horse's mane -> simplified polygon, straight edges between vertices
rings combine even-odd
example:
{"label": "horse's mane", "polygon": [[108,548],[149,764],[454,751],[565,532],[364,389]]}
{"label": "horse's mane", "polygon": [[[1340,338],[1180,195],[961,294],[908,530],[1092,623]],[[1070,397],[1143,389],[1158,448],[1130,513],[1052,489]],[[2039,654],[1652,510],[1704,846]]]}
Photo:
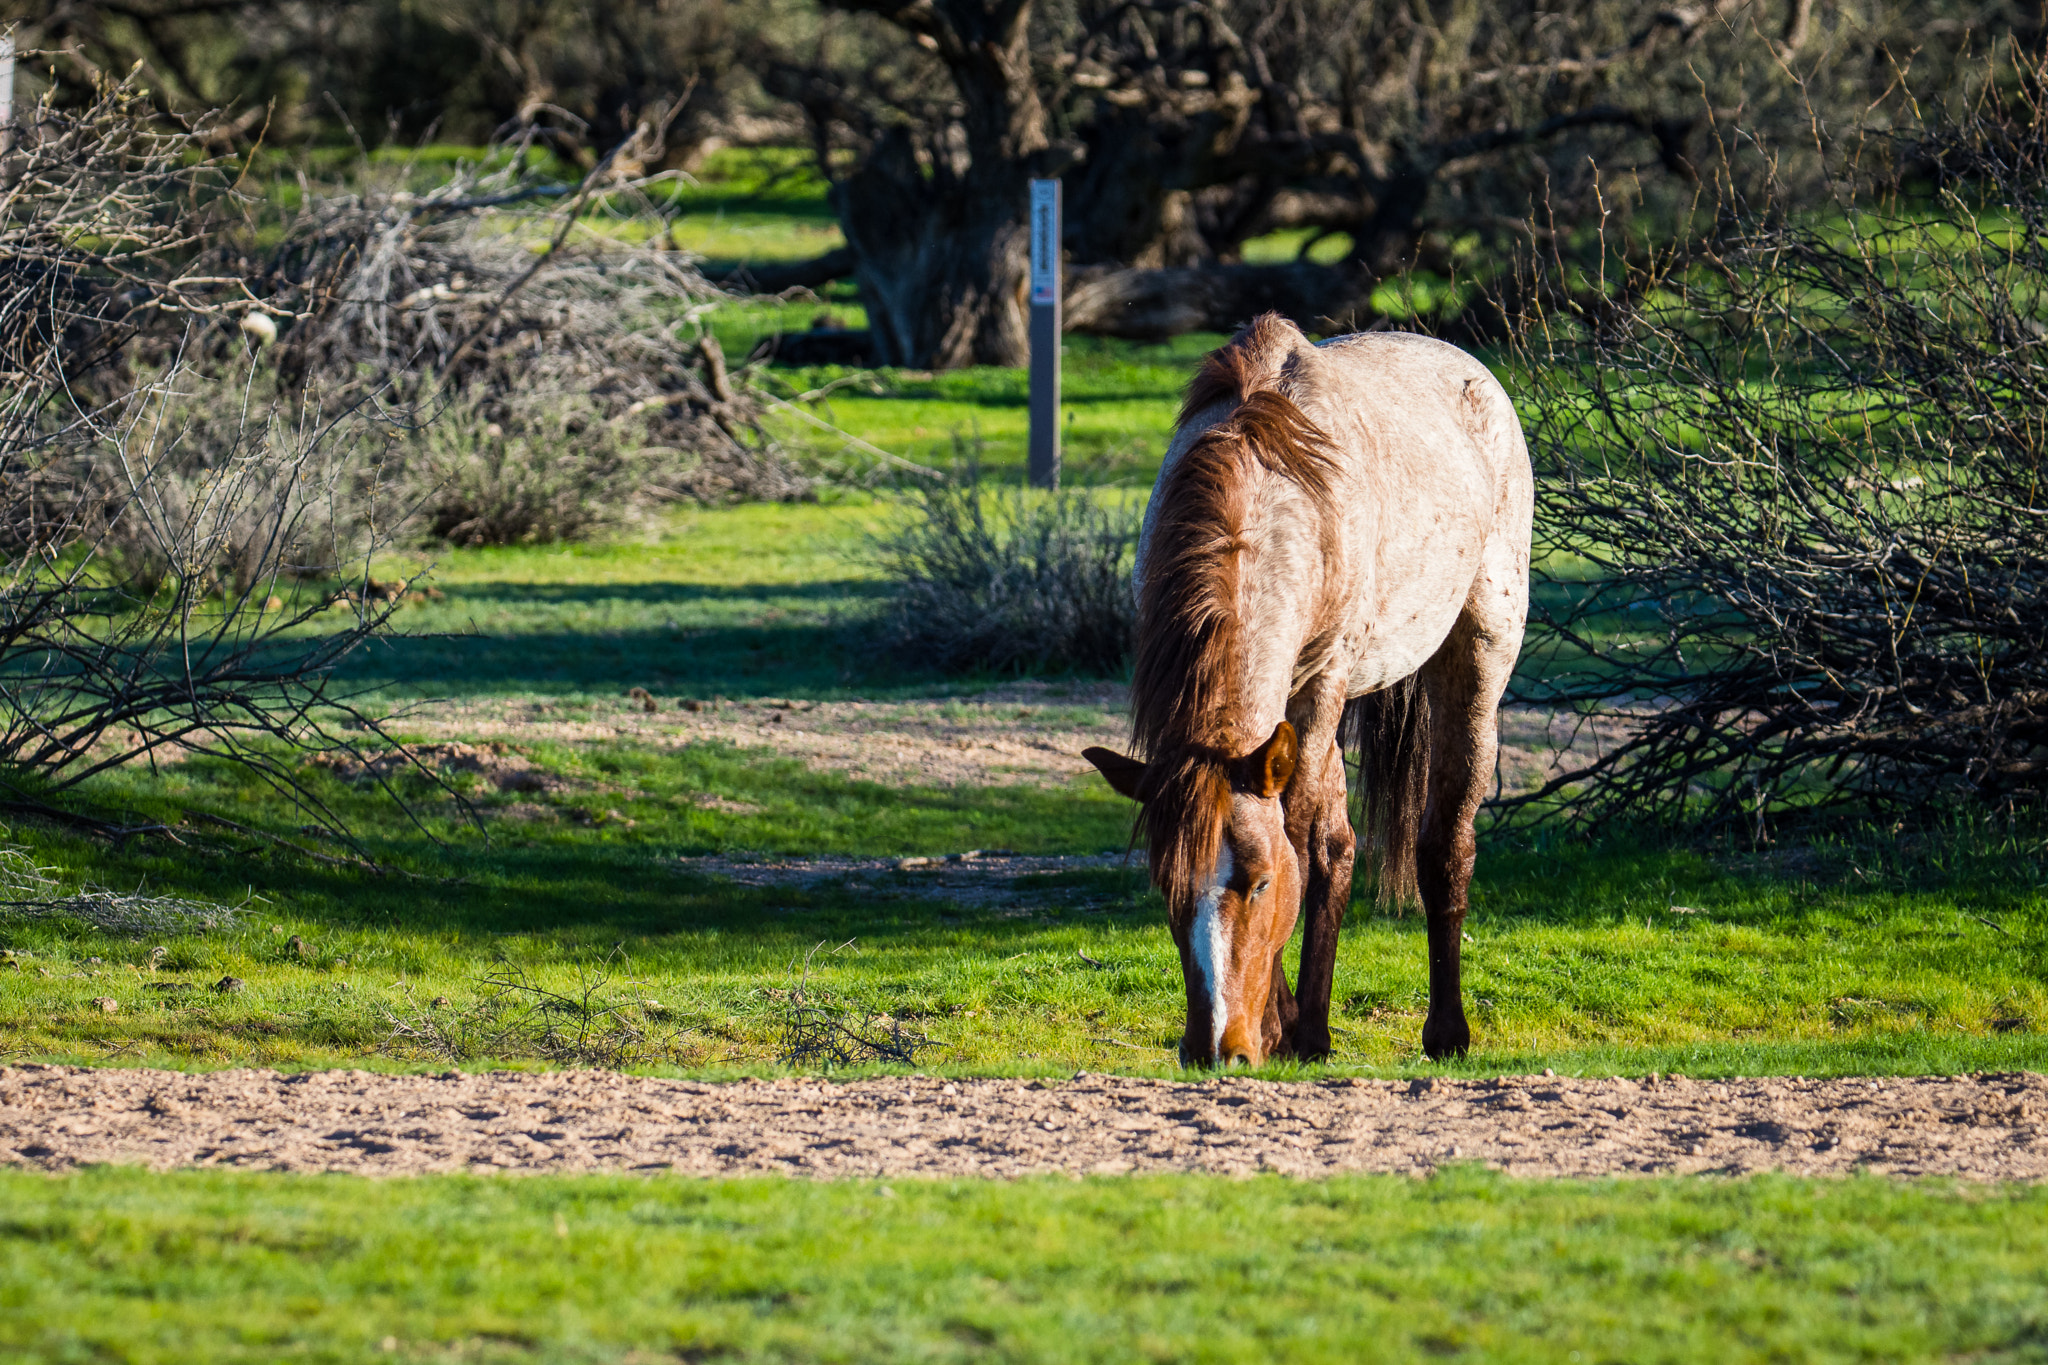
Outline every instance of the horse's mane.
{"label": "horse's mane", "polygon": [[1285,363],[1303,339],[1294,325],[1271,313],[1261,316],[1210,357],[1191,382],[1179,418],[1181,424],[1218,402],[1236,400],[1236,409],[1187,448],[1158,486],[1139,606],[1139,631],[1132,695],[1134,745],[1150,762],[1143,794],[1154,879],[1175,903],[1215,866],[1231,786],[1229,762],[1268,737],[1238,732],[1245,699],[1233,695],[1247,665],[1246,586],[1242,574],[1247,522],[1258,487],[1269,474],[1294,482],[1322,515],[1326,533],[1337,467],[1327,439],[1282,389]]}

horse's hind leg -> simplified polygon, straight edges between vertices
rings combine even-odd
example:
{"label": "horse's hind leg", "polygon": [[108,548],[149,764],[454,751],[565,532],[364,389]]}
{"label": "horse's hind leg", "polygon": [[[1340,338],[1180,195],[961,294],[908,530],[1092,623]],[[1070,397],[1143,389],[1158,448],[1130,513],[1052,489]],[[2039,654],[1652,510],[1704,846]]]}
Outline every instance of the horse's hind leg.
{"label": "horse's hind leg", "polygon": [[1511,641],[1485,630],[1469,610],[1423,671],[1430,709],[1430,757],[1426,801],[1416,847],[1417,886],[1426,912],[1430,989],[1428,1012],[1423,1032],[1423,1052],[1433,1060],[1465,1054],[1471,1041],[1461,995],[1461,941],[1476,853],[1475,817],[1493,779],[1498,745],[1498,707],[1519,646],[1519,631]]}

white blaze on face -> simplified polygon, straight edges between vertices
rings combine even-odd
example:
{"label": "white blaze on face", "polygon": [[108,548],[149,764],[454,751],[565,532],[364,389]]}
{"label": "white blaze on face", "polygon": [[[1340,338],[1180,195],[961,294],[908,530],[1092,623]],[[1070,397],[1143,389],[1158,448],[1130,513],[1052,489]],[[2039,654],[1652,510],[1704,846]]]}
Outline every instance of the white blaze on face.
{"label": "white blaze on face", "polygon": [[1229,943],[1228,926],[1220,913],[1221,903],[1227,884],[1234,872],[1234,861],[1227,843],[1221,850],[1219,860],[1210,883],[1196,895],[1196,912],[1190,933],[1190,948],[1209,994],[1211,1013],[1212,1057],[1218,1056],[1228,1017],[1223,974],[1228,961]]}

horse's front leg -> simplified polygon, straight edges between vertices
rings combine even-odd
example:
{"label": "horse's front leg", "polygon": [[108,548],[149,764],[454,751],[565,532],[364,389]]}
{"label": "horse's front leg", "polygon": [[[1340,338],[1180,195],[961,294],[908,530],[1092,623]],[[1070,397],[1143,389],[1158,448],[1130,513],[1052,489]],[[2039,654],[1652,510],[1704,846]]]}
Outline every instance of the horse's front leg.
{"label": "horse's front leg", "polygon": [[1294,1055],[1307,1059],[1326,1057],[1332,1049],[1329,1020],[1339,936],[1351,893],[1356,843],[1347,808],[1344,767],[1340,749],[1332,741],[1305,820],[1304,838],[1298,846],[1306,863],[1304,905],[1305,921],[1292,1044]]}

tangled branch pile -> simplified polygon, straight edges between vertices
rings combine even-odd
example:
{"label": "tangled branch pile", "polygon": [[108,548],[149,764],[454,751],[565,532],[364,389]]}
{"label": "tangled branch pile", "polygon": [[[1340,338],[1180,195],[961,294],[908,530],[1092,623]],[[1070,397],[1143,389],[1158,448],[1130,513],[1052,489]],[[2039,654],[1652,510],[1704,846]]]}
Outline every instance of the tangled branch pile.
{"label": "tangled branch pile", "polygon": [[680,1044],[690,1030],[672,1023],[660,1003],[639,998],[647,988],[643,981],[618,979],[617,972],[626,965],[623,946],[616,946],[594,965],[579,968],[575,985],[558,990],[541,984],[522,966],[505,962],[478,979],[476,1001],[459,1009],[442,997],[422,1006],[407,990],[402,1009],[385,1008],[388,1031],[383,1050],[394,1056],[458,1062],[490,1058],[538,1057],[557,1064],[611,1069],[678,1061]]}
{"label": "tangled branch pile", "polygon": [[679,254],[650,245],[649,201],[604,162],[574,187],[525,182],[518,148],[492,177],[466,171],[423,196],[386,184],[323,196],[302,183],[301,208],[279,222],[243,184],[249,167],[208,156],[210,127],[167,123],[133,79],[43,95],[0,159],[0,767],[31,781],[12,790],[31,803],[137,757],[219,756],[255,773],[337,833],[341,824],[300,779],[297,757],[382,739],[378,725],[332,679],[345,658],[386,626],[399,598],[368,578],[372,556],[395,541],[483,543],[569,538],[621,523],[669,499],[802,496],[808,488],[761,432],[750,396],[732,383],[701,315],[721,298]]}
{"label": "tangled branch pile", "polygon": [[1760,836],[1773,813],[1844,806],[1900,812],[1958,794],[1997,803],[2038,801],[2048,786],[2048,232],[2048,84],[2037,69],[2022,94],[1904,149],[1937,189],[1916,199],[1867,195],[1825,221],[1731,200],[1711,237],[1642,261],[1599,303],[1558,303],[1528,321],[1520,355],[1535,391],[1529,434],[1540,472],[1537,606],[1519,699],[1619,720],[1625,738],[1593,760],[1503,805],[1566,810],[1588,823],[1623,814],[1744,825]]}
{"label": "tangled branch pile", "polygon": [[27,849],[0,845],[0,919],[67,920],[88,924],[106,933],[126,935],[200,933],[231,927],[245,914],[244,906],[227,906],[180,896],[149,893],[142,887],[127,893],[89,885],[69,894],[60,894],[54,869],[39,866]]}
{"label": "tangled branch pile", "polygon": [[801,975],[792,980],[780,1021],[776,1060],[783,1065],[798,1068],[816,1066],[826,1069],[878,1062],[915,1065],[918,1052],[935,1045],[924,1034],[906,1031],[899,1020],[835,1002],[810,987],[811,962],[824,945],[820,942],[805,955]]}
{"label": "tangled branch pile", "polygon": [[371,391],[418,414],[419,431],[394,447],[383,473],[399,505],[417,509],[425,535],[459,543],[570,539],[676,499],[794,499],[811,488],[766,439],[753,395],[734,385],[701,316],[725,297],[665,241],[665,225],[636,184],[606,182],[607,164],[574,187],[519,184],[516,154],[490,175],[466,167],[424,196],[386,185],[313,199],[288,229],[264,287],[304,316],[278,345],[277,368],[289,387],[318,389],[329,401]]}

